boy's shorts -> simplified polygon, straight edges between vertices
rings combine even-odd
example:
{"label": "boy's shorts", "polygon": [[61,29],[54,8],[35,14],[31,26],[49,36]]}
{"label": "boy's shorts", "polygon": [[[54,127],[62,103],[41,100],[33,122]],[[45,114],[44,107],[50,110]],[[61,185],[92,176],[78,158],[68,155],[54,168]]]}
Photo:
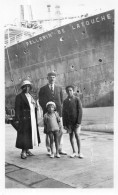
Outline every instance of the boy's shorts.
{"label": "boy's shorts", "polygon": [[71,126],[67,129],[67,133],[69,133],[69,134],[73,132],[75,132],[79,134],[80,134],[81,129],[81,125],[78,126],[80,127],[75,128],[77,127],[71,127]]}

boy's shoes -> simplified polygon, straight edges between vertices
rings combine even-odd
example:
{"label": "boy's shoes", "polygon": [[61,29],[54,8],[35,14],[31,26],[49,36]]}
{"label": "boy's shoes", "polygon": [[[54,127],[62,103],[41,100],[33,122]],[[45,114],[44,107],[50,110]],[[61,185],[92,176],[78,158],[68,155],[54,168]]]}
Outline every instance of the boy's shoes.
{"label": "boy's shoes", "polygon": [[78,156],[78,158],[82,158],[80,159],[84,158],[84,155],[81,153],[79,153]]}
{"label": "boy's shoes", "polygon": [[50,158],[54,158],[54,154],[52,154],[51,153]]}
{"label": "boy's shoes", "polygon": [[77,156],[76,152],[75,154],[74,152],[71,156],[70,154],[70,158],[73,158]]}
{"label": "boy's shoes", "polygon": [[56,157],[59,158],[60,158],[60,154],[56,154]]}
{"label": "boy's shoes", "polygon": [[67,155],[68,154],[64,151],[59,151],[59,154],[63,155]]}

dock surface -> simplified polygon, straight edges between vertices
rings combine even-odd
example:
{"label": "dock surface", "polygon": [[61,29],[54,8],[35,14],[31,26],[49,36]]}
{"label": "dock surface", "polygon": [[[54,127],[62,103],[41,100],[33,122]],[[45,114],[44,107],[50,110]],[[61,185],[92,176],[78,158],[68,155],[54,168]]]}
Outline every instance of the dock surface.
{"label": "dock surface", "polygon": [[6,143],[5,168],[5,188],[113,188],[113,134],[109,133],[96,132],[86,131],[81,131],[81,136],[82,152],[85,156],[84,159],[75,158],[73,159],[70,158],[70,154],[72,154],[72,151],[69,140],[69,135],[66,133],[64,133],[63,138],[63,148],[67,153],[67,155],[64,155],[59,159],[56,158],[52,159],[48,157],[45,145],[45,135],[43,132],[43,128],[40,129],[41,143],[39,147],[33,147],[32,153],[36,156],[29,157],[25,160],[20,158],[20,154],[21,150],[16,148],[15,147],[16,135],[16,131],[9,123],[6,127],[6,140],[5,145]]}

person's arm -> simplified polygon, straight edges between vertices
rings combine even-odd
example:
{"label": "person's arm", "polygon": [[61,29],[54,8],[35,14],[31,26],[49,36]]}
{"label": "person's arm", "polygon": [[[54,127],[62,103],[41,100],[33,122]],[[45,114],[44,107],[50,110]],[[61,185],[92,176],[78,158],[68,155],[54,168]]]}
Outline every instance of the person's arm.
{"label": "person's arm", "polygon": [[61,87],[60,94],[61,104],[63,104],[63,92]]}
{"label": "person's arm", "polygon": [[55,112],[56,117],[58,125],[59,125],[59,129],[62,130],[63,129],[60,117],[58,113],[59,112]]}
{"label": "person's arm", "polygon": [[63,103],[62,116],[64,129],[68,128],[67,127],[67,118],[66,105],[65,100]]}
{"label": "person's arm", "polygon": [[46,109],[46,103],[47,103],[46,99],[47,97],[46,96],[45,89],[46,88],[42,87],[39,92],[39,103],[44,113]]}
{"label": "person's arm", "polygon": [[39,104],[39,103],[38,99],[36,103],[37,103],[37,122],[38,126],[39,126],[41,119],[41,108]]}
{"label": "person's arm", "polygon": [[21,109],[21,99],[19,95],[17,95],[15,99],[15,119],[16,121],[20,121]]}
{"label": "person's arm", "polygon": [[47,121],[46,123],[47,119],[45,114],[44,116],[44,120],[43,118],[44,126],[44,133],[47,134]]}
{"label": "person's arm", "polygon": [[39,92],[39,97],[38,95],[39,99],[39,103],[43,110],[43,95],[44,97],[43,93],[43,89],[41,88]]}
{"label": "person's arm", "polygon": [[82,116],[82,104],[80,99],[78,97],[77,100],[77,109],[78,113],[77,124],[77,128],[80,124],[81,126]]}

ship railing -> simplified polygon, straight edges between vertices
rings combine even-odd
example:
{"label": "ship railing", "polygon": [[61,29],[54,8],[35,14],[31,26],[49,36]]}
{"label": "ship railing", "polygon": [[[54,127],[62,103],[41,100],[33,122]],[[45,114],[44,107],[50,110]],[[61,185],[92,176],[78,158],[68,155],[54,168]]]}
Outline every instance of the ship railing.
{"label": "ship railing", "polygon": [[9,38],[5,40],[5,47],[9,47],[17,43],[21,42],[30,38],[34,36],[35,35],[34,31],[33,33],[29,32],[25,32],[25,31],[21,33],[14,36],[10,37]]}

